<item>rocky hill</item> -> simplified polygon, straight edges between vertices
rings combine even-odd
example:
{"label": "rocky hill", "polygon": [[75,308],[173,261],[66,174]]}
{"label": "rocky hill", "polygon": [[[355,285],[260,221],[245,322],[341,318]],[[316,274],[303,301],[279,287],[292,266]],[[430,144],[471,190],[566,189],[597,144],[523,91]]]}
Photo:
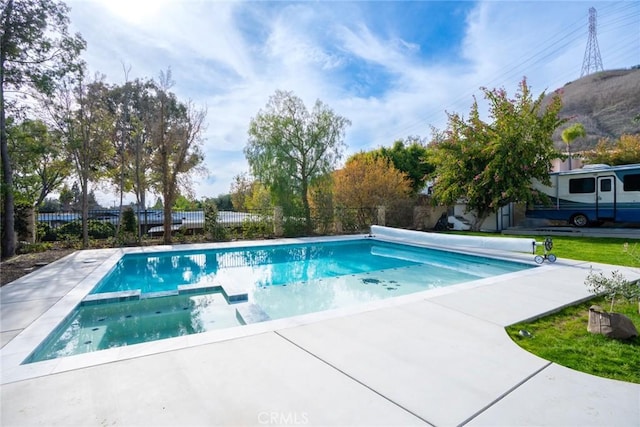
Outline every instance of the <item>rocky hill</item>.
{"label": "rocky hill", "polygon": [[558,148],[567,148],[561,138],[561,131],[572,123],[579,122],[583,124],[587,133],[587,137],[576,139],[572,144],[572,151],[579,151],[594,147],[601,138],[617,139],[623,134],[630,134],[640,133],[640,119],[633,120],[640,116],[640,68],[634,67],[633,69],[598,72],[568,83],[558,90],[563,100],[563,107],[560,116],[570,118],[569,122],[555,132],[554,139]]}

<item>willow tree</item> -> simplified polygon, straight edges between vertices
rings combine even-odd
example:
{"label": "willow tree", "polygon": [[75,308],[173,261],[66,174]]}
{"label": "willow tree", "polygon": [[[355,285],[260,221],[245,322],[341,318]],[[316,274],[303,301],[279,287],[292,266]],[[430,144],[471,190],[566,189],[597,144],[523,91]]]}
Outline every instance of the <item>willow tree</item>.
{"label": "willow tree", "polygon": [[465,200],[467,210],[475,214],[473,228],[477,230],[487,217],[512,202],[538,202],[540,196],[532,188],[532,180],[536,179],[550,185],[549,173],[552,167],[552,161],[561,154],[554,148],[552,137],[554,130],[565,122],[558,117],[562,104],[559,96],[554,96],[552,102],[545,107],[543,103],[544,93],[534,99],[524,78],[514,99],[509,99],[504,89],[494,90],[482,89],[489,104],[490,123],[480,119],[477,101],[473,103],[468,120],[457,114],[448,114],[448,128],[432,143],[431,160],[435,166],[434,199],[442,204],[451,205],[461,200]]}
{"label": "willow tree", "polygon": [[57,79],[78,67],[79,55],[86,45],[80,35],[71,35],[68,31],[68,8],[64,3],[51,0],[8,0],[2,2],[2,9],[0,13],[0,153],[2,169],[2,190],[1,195],[3,203],[2,228],[2,257],[7,257],[15,254],[13,173],[8,146],[6,123],[7,114],[19,106],[17,100],[7,96],[7,94],[35,95],[39,94],[50,95]]}
{"label": "willow tree", "polygon": [[344,147],[344,135],[346,127],[350,124],[349,120],[335,113],[318,99],[312,110],[308,110],[301,99],[291,92],[277,91],[270,98],[265,109],[260,111],[250,122],[248,143],[244,151],[254,177],[269,188],[272,198],[290,213],[295,206],[295,200],[300,202],[308,233],[312,229],[311,214],[309,199],[309,188],[314,180],[325,175],[334,169],[342,154]]}

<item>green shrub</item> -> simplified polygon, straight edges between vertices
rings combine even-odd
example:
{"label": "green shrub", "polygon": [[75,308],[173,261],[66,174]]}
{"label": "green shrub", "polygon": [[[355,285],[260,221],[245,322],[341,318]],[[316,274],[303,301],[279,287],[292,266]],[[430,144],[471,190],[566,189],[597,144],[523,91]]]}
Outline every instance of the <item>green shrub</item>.
{"label": "green shrub", "polygon": [[[98,239],[103,239],[115,236],[115,228],[112,223],[94,220],[88,220],[88,232],[89,238]],[[69,238],[75,238],[82,239],[82,223],[79,221],[75,221],[63,225],[55,230],[57,238],[57,240],[65,240]]]}
{"label": "green shrub", "polygon": [[286,217],[283,221],[283,233],[285,237],[298,237],[307,235],[306,222],[304,218],[296,218]]}
{"label": "green shrub", "polygon": [[594,273],[592,267],[584,282],[589,292],[598,295],[603,295],[606,299],[611,301],[610,311],[613,311],[613,309],[616,297],[620,297],[629,302],[636,300],[640,297],[640,282],[627,280],[618,270],[613,271],[610,278],[604,275],[602,272]]}
{"label": "green shrub", "polygon": [[41,242],[37,243],[22,243],[18,248],[17,253],[21,254],[34,253],[43,252],[52,249],[53,245],[47,242]]}
{"label": "green shrub", "polygon": [[219,212],[216,204],[212,202],[208,201],[203,204],[204,216],[204,231],[213,241],[225,241],[229,240],[229,232],[223,225],[218,222],[218,214]]}
{"label": "green shrub", "polygon": [[122,216],[121,231],[125,233],[132,233],[136,234],[138,229],[137,224],[137,219],[134,211],[131,207],[127,207],[123,212]]}
{"label": "green shrub", "polygon": [[248,218],[243,221],[242,230],[244,239],[249,239],[262,238],[269,237],[273,235],[273,227],[270,221],[263,219],[257,220],[254,218]]}
{"label": "green shrub", "polygon": [[36,240],[44,242],[52,242],[57,240],[57,235],[56,230],[52,228],[49,224],[42,222],[38,222],[36,225]]}

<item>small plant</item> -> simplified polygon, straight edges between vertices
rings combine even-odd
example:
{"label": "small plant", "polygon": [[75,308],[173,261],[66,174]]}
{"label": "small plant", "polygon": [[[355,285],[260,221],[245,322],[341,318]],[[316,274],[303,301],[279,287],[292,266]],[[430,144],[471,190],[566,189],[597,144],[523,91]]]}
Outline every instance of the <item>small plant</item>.
{"label": "small plant", "polygon": [[612,313],[616,297],[621,297],[630,302],[640,297],[640,283],[637,281],[629,281],[617,270],[613,271],[610,277],[605,276],[602,272],[594,273],[592,267],[585,281],[588,292],[598,295],[602,295],[611,302],[610,310]]}
{"label": "small plant", "polygon": [[308,235],[307,234],[305,218],[292,218],[288,217],[284,219],[283,226],[283,232],[285,237],[296,237]]}
{"label": "small plant", "polygon": [[134,211],[131,207],[127,207],[123,212],[122,217],[122,222],[121,226],[117,240],[119,244],[127,245],[137,241],[137,221],[136,216]]}
{"label": "small plant", "polygon": [[214,241],[225,241],[229,240],[229,234],[227,229],[223,225],[219,223],[218,218],[218,209],[215,203],[207,201],[203,204],[204,214],[204,229],[205,233],[209,235]]}
{"label": "small plant", "polygon": [[51,250],[53,246],[52,243],[46,242],[37,242],[35,243],[21,243],[18,248],[17,253],[22,254],[44,252],[48,250]]}

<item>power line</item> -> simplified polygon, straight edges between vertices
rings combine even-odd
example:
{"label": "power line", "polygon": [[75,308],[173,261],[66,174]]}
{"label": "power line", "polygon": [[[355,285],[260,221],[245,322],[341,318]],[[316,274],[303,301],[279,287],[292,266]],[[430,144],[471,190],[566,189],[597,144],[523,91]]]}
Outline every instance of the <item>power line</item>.
{"label": "power line", "polygon": [[[584,36],[583,17],[564,27],[564,30],[549,37],[539,44],[544,47],[520,61],[512,61],[504,71],[488,82],[483,82],[467,88],[461,96],[455,99],[443,108],[435,109],[421,118],[406,125],[395,134],[408,134],[418,126],[423,127],[436,117],[464,100],[469,100],[481,85],[489,87],[496,82],[502,81],[519,73],[524,72],[524,68],[533,66],[576,44],[576,42]],[[621,3],[609,3],[602,7],[601,17],[606,18],[612,17],[614,19],[603,20],[602,34],[628,26],[636,26],[640,15],[635,2],[623,2]],[[632,31],[628,36],[618,40],[620,42],[616,49],[610,51],[610,58],[616,59],[625,57],[624,53],[633,46],[626,48],[625,43],[629,38],[631,45],[636,41]],[[567,80],[573,73],[569,71],[560,76],[556,76],[558,81]],[[602,69],[601,56],[598,64]],[[632,10],[636,11],[632,13],[623,13]]]}

